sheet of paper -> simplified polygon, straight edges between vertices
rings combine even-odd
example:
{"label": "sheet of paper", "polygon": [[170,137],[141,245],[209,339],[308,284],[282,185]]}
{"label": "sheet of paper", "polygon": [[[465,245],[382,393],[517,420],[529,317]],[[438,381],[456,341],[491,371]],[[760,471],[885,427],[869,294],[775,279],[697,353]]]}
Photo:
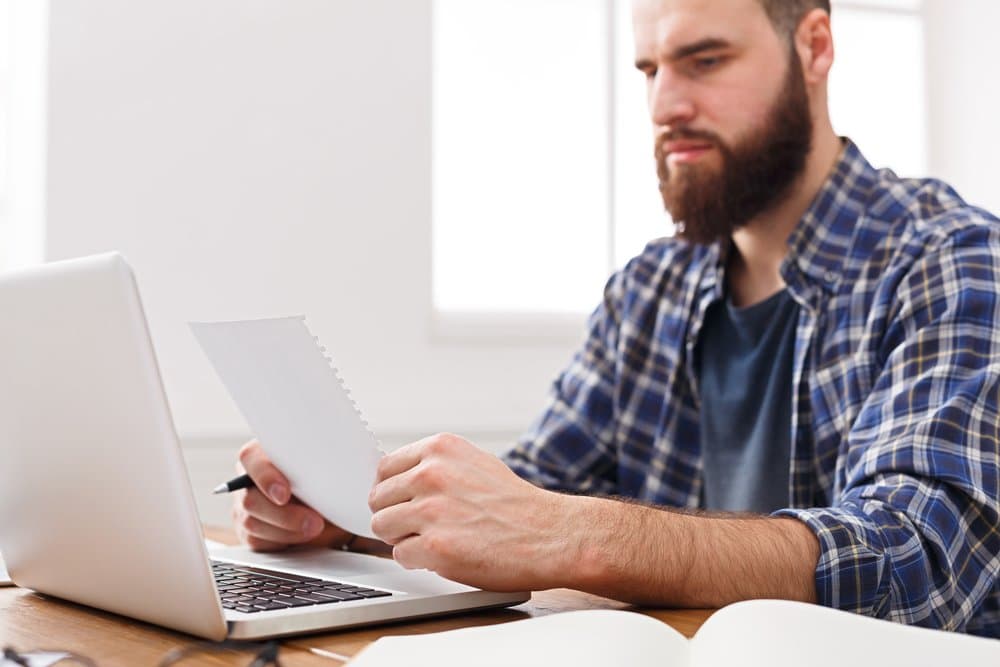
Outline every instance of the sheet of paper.
{"label": "sheet of paper", "polygon": [[0,555],[0,586],[9,586],[14,584],[10,579],[8,574],[1,553]]}
{"label": "sheet of paper", "polygon": [[337,525],[359,535],[372,537],[367,499],[381,454],[377,441],[368,429],[322,348],[306,326],[303,316],[294,317],[228,322],[190,324],[196,337],[263,448],[290,481],[295,495]]}
{"label": "sheet of paper", "polygon": [[[730,605],[712,615],[698,631],[691,643],[692,667],[726,667],[737,664],[747,667],[843,667],[845,655],[864,656],[859,662],[871,665],[1000,665],[1000,641],[954,632],[922,628],[811,604],[780,600],[750,600]],[[840,650],[834,649],[830,639],[834,637]]]}
{"label": "sheet of paper", "polygon": [[390,667],[400,665],[435,665],[439,667],[506,667],[510,665],[525,667],[550,667],[554,665],[575,665],[582,667],[613,665],[627,665],[631,667],[688,667],[689,642],[685,637],[661,621],[632,612],[604,610],[587,610],[561,613],[485,627],[467,628],[425,635],[384,637],[369,645],[350,662],[351,667]]}

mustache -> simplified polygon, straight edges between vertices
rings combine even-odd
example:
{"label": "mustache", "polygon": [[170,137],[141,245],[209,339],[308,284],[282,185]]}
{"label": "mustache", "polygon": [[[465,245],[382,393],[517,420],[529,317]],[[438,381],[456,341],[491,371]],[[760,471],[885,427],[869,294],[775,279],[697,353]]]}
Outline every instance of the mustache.
{"label": "mustache", "polygon": [[714,133],[707,131],[681,127],[667,131],[657,132],[655,139],[655,154],[658,161],[665,157],[664,145],[668,143],[684,140],[691,141],[699,141],[710,143],[715,146],[723,146],[725,145],[719,136]]}

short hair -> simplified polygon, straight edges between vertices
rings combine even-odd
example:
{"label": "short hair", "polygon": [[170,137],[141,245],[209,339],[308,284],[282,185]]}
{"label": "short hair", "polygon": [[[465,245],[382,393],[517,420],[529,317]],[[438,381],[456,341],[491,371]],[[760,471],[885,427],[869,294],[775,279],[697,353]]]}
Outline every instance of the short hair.
{"label": "short hair", "polygon": [[800,22],[807,13],[815,9],[822,9],[831,14],[831,5],[830,0],[758,0],[766,12],[777,34],[782,38],[791,43]]}

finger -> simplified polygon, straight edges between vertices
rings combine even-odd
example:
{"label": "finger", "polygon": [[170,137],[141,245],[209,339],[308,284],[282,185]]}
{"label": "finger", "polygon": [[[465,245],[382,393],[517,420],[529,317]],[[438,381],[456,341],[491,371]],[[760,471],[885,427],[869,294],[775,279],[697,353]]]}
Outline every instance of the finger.
{"label": "finger", "polygon": [[417,535],[405,539],[394,545],[392,554],[394,560],[406,569],[432,569],[430,559],[430,555],[425,546],[426,539],[423,536]]}
{"label": "finger", "polygon": [[404,446],[385,456],[379,461],[375,485],[389,478],[404,472],[417,465],[422,459],[426,447],[432,443],[446,437],[444,434],[435,434]]}
{"label": "finger", "polygon": [[291,496],[290,484],[285,476],[271,462],[258,441],[252,439],[242,447],[239,454],[239,460],[244,467],[258,489],[265,493],[272,502],[278,505],[284,505],[290,500]]}
{"label": "finger", "polygon": [[246,534],[260,540],[280,544],[300,544],[309,541],[318,535],[322,528],[314,534],[306,535],[299,531],[289,531],[260,520],[255,517],[247,516],[243,521],[243,529]]}
{"label": "finger", "polygon": [[309,538],[317,536],[323,529],[325,520],[318,512],[295,500],[284,506],[275,505],[262,493],[256,489],[248,489],[238,502],[247,515],[289,533],[305,535]]}
{"label": "finger", "polygon": [[236,534],[240,542],[246,545],[254,551],[276,551],[282,549],[287,545],[283,543],[277,543],[262,539],[248,533],[244,526],[245,515],[239,507],[234,505],[232,513],[233,522]]}
{"label": "finger", "polygon": [[250,535],[246,535],[240,540],[252,550],[258,552],[272,552],[281,551],[289,546],[285,543],[278,543],[265,540]]}
{"label": "finger", "polygon": [[379,539],[388,544],[394,545],[412,536],[419,534],[424,527],[425,521],[420,512],[416,502],[404,502],[379,511],[374,514],[371,521],[371,529]]}
{"label": "finger", "polygon": [[417,494],[416,478],[422,469],[419,465],[374,485],[369,495],[369,507],[373,513],[394,505],[412,500]]}

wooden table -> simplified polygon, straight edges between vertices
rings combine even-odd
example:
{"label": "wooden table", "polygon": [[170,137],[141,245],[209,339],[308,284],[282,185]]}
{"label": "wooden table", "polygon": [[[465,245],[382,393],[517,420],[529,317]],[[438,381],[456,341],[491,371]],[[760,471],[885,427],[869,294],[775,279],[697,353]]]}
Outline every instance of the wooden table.
{"label": "wooden table", "polygon": [[[194,637],[16,588],[0,588],[0,647],[9,645],[18,650],[57,649],[72,651],[90,657],[101,667],[155,665],[168,651],[198,641]],[[332,656],[352,657],[369,643],[382,636],[426,633],[465,627],[493,624],[578,609],[629,609],[659,619],[690,638],[714,610],[640,609],[620,602],[574,591],[560,589],[534,593],[530,601],[509,609],[469,613],[415,622],[391,624],[358,629],[286,638],[282,640],[281,661],[286,667],[339,665],[343,662]],[[226,665],[248,665],[252,653],[228,651],[179,664]],[[233,543],[232,533],[225,529],[206,529],[207,536],[224,543]]]}

